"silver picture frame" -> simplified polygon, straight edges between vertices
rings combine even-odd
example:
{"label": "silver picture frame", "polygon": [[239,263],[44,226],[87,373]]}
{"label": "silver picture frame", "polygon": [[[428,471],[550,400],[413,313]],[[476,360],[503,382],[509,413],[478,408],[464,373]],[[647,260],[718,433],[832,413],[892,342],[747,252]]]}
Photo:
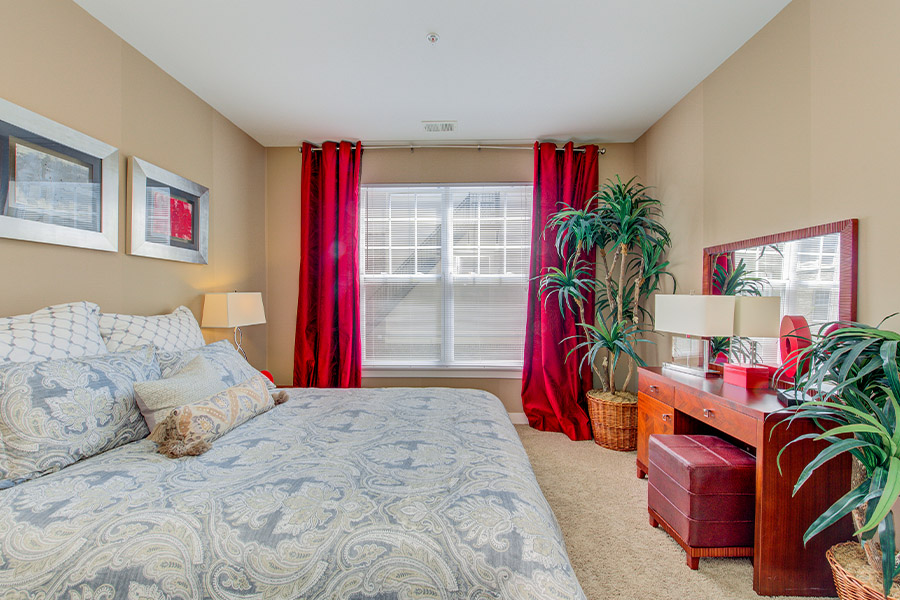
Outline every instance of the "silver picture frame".
{"label": "silver picture frame", "polygon": [[[197,183],[136,157],[129,157],[128,163],[129,173],[130,231],[128,252],[133,255],[198,264],[208,264],[209,214],[209,189]],[[196,199],[195,209],[197,217],[193,228],[194,248],[178,247],[152,240],[148,235],[148,220],[147,183],[149,179],[189,195]]]}
{"label": "silver picture frame", "polygon": [[0,237],[28,241],[114,252],[118,251],[119,171],[119,154],[117,148],[8,101],[0,97],[0,120],[22,130],[82,153],[100,161],[100,203],[99,232],[57,224],[36,221],[0,213]]}

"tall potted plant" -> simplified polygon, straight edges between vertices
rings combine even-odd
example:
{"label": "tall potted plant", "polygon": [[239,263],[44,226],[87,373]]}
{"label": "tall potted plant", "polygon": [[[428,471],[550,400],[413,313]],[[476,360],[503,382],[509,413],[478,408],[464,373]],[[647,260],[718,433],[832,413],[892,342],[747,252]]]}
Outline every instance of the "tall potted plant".
{"label": "tall potted plant", "polygon": [[[667,271],[666,253],[671,242],[668,230],[659,222],[662,216],[661,203],[648,194],[648,189],[633,178],[624,183],[618,177],[608,180],[582,210],[564,206],[550,219],[547,228],[556,235],[555,246],[564,264],[563,268],[549,268],[543,273],[540,288],[543,299],[556,295],[560,311],[564,318],[577,318],[577,349],[582,351],[601,387],[588,392],[589,409],[595,441],[603,446],[619,450],[633,450],[636,446],[636,396],[626,390],[634,377],[636,366],[645,364],[637,352],[637,344],[650,341],[643,338],[644,323],[651,319],[646,304],[651,294],[659,289],[663,277],[675,278]],[[617,375],[623,362],[627,360],[627,372],[622,386],[618,386]],[[588,311],[592,312],[594,324],[587,322]],[[597,298],[593,306],[588,300],[592,294]]]}
{"label": "tall potted plant", "polygon": [[803,536],[806,541],[850,514],[870,568],[879,584],[877,591],[866,585],[863,577],[852,576],[843,558],[859,546],[855,544],[834,546],[828,553],[839,594],[842,598],[881,598],[889,594],[899,574],[893,508],[900,495],[900,362],[898,358],[899,333],[858,323],[840,323],[823,326],[811,345],[798,354],[798,375],[794,388],[810,399],[794,409],[786,424],[797,418],[815,419],[823,430],[821,434],[807,434],[794,440],[813,439],[828,444],[804,469],[795,484],[795,493],[822,464],[846,453],[852,454],[853,474],[848,484],[848,492],[813,522]]}

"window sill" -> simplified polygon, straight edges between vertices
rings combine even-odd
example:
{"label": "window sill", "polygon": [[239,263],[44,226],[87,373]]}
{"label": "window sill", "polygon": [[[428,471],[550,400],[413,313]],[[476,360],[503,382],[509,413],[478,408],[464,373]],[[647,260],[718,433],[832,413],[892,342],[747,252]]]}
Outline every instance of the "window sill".
{"label": "window sill", "polygon": [[521,366],[510,367],[502,366],[485,367],[465,366],[454,367],[442,366],[414,365],[412,366],[363,366],[362,371],[362,378],[459,378],[482,379],[521,379],[523,370]]}

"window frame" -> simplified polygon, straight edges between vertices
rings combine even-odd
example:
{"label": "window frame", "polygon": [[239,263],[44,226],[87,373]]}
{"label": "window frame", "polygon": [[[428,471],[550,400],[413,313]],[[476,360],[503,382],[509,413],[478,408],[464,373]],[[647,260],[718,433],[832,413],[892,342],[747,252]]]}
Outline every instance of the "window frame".
{"label": "window frame", "polygon": [[[406,377],[439,378],[477,378],[520,379],[524,366],[524,347],[522,360],[514,361],[497,361],[489,364],[475,363],[447,362],[448,353],[453,351],[453,282],[444,274],[452,272],[452,254],[446,250],[451,247],[449,221],[452,216],[452,205],[443,199],[444,190],[448,188],[491,188],[524,187],[530,189],[532,199],[534,182],[450,182],[446,183],[365,183],[360,185],[360,258],[359,262],[360,290],[360,309],[364,310],[366,281],[411,280],[418,277],[425,281],[435,281],[441,284],[443,306],[450,306],[451,310],[445,311],[441,328],[441,361],[428,363],[411,363],[403,361],[380,361],[362,360],[362,376],[369,378],[402,378]],[[442,189],[441,246],[441,272],[435,276],[423,275],[366,275],[365,268],[366,236],[365,191],[369,189]],[[476,276],[487,278],[505,278],[522,277],[527,290],[529,275],[515,276],[493,274]],[[361,319],[361,338],[365,341],[365,319]],[[533,231],[533,204],[529,224],[529,231]],[[528,250],[530,255],[532,240],[529,239]]]}

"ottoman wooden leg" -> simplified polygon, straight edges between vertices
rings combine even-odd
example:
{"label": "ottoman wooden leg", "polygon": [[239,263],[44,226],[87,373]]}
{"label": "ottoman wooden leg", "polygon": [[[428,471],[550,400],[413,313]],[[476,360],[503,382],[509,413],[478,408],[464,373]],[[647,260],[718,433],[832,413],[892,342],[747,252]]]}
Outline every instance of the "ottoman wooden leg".
{"label": "ottoman wooden leg", "polygon": [[649,523],[651,527],[657,528],[659,527],[659,523],[652,513],[650,514],[649,515]]}
{"label": "ottoman wooden leg", "polygon": [[698,570],[699,564],[699,557],[694,557],[687,553],[686,563],[688,567],[692,570]]}

